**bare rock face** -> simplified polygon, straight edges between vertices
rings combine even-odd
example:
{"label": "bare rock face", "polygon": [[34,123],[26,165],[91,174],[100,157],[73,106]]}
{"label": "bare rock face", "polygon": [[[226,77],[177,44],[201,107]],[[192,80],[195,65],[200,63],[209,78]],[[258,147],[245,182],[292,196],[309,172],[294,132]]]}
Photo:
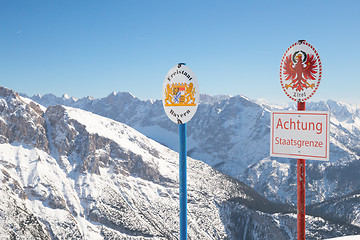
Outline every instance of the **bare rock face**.
{"label": "bare rock face", "polygon": [[0,143],[16,143],[25,144],[29,146],[37,148],[49,153],[49,143],[46,134],[46,125],[43,112],[38,105],[32,102],[28,104],[21,99],[18,94],[13,91],[6,88],[0,87]]}
{"label": "bare rock face", "polygon": [[[100,175],[100,167],[107,167],[111,166],[114,173],[121,173],[125,175],[134,175],[154,182],[159,183],[162,178],[157,168],[148,164],[140,155],[123,148],[117,143],[110,139],[94,134],[88,132],[85,126],[74,119],[68,117],[66,110],[63,106],[49,106],[45,114],[49,125],[50,140],[54,149],[55,154],[66,158],[72,166],[77,165],[81,172],[94,173]],[[157,158],[158,152],[147,149]],[[145,148],[147,146],[141,146]]]}

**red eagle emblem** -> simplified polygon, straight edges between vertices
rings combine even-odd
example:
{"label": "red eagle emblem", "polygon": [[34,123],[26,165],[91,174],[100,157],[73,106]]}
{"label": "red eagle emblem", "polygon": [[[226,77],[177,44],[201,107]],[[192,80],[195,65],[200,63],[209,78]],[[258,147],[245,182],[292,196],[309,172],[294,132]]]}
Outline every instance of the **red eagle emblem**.
{"label": "red eagle emblem", "polygon": [[307,54],[302,51],[298,51],[293,54],[288,55],[285,59],[283,67],[283,72],[286,81],[291,80],[290,84],[285,84],[285,86],[288,90],[289,87],[297,91],[301,91],[310,87],[313,88],[316,86],[313,84],[309,84],[307,80],[315,80],[315,75],[317,72],[317,61],[314,55]]}

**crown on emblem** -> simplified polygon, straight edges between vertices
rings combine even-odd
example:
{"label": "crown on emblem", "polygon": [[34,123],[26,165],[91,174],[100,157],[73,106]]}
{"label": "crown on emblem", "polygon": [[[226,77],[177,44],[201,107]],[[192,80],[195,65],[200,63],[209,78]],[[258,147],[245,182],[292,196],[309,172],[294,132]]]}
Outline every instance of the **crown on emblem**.
{"label": "crown on emblem", "polygon": [[187,83],[174,83],[173,82],[172,87],[186,87],[187,85]]}

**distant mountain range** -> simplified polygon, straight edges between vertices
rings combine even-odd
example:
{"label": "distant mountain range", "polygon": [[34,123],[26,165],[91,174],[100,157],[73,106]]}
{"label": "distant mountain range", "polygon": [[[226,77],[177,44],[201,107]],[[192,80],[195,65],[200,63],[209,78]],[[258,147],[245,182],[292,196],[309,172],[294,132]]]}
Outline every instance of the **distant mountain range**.
{"label": "distant mountain range", "polygon": [[[265,104],[261,101],[254,101],[242,96],[217,96],[201,95],[199,108],[195,116],[188,124],[188,155],[204,162],[218,170],[246,183],[271,200],[292,204],[296,203],[296,160],[269,158],[269,140],[270,110],[296,110],[295,105],[285,105],[281,107]],[[307,110],[318,111],[329,111],[331,115],[330,120],[330,162],[307,161],[307,204],[315,203],[334,197],[339,197],[360,189],[360,181],[357,173],[360,168],[360,107],[329,100],[325,102],[311,102],[306,105]],[[46,107],[57,104],[79,108],[126,124],[134,128],[148,137],[176,151],[178,151],[177,126],[167,119],[160,100],[152,101],[142,101],[130,94],[123,92],[118,93],[114,92],[105,98],[95,99],[90,97],[77,100],[66,95],[60,98],[50,94],[42,96],[36,95],[30,98]]]}
{"label": "distant mountain range", "polygon": [[[65,96],[58,98],[50,95],[27,98],[0,86],[0,237],[9,239],[179,239],[179,227],[178,154],[166,146],[177,150],[177,126],[166,118],[160,101],[142,101],[127,93],[114,93],[103,99],[86,98],[78,100]],[[296,239],[296,215],[291,191],[296,192],[291,172],[294,165],[293,160],[268,158],[269,130],[269,111],[272,106],[262,105],[241,96],[221,96],[217,97],[203,96],[196,117],[188,124],[189,146],[189,155],[199,160],[188,158],[188,227],[189,239]],[[308,163],[308,186],[310,202],[316,203],[308,207],[307,226],[307,239],[319,239],[347,235],[360,234],[358,215],[349,213],[358,209],[357,198],[358,182],[355,178],[359,146],[355,144],[359,109],[331,102],[315,104],[319,109],[334,104],[339,107],[336,121],[332,120],[331,163]],[[353,122],[346,118],[347,112],[341,108],[348,110]],[[321,198],[327,201],[319,203]]]}

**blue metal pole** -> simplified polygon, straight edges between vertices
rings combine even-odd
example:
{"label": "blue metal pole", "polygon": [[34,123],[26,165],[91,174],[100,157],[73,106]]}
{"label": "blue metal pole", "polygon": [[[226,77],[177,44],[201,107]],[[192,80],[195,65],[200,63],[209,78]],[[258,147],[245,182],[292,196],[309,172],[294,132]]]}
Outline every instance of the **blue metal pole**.
{"label": "blue metal pole", "polygon": [[187,152],[186,129],[186,123],[184,124],[179,124],[179,138],[180,142],[179,161],[179,191],[180,197],[179,195],[180,201],[180,240],[186,240],[187,238],[187,156]]}

